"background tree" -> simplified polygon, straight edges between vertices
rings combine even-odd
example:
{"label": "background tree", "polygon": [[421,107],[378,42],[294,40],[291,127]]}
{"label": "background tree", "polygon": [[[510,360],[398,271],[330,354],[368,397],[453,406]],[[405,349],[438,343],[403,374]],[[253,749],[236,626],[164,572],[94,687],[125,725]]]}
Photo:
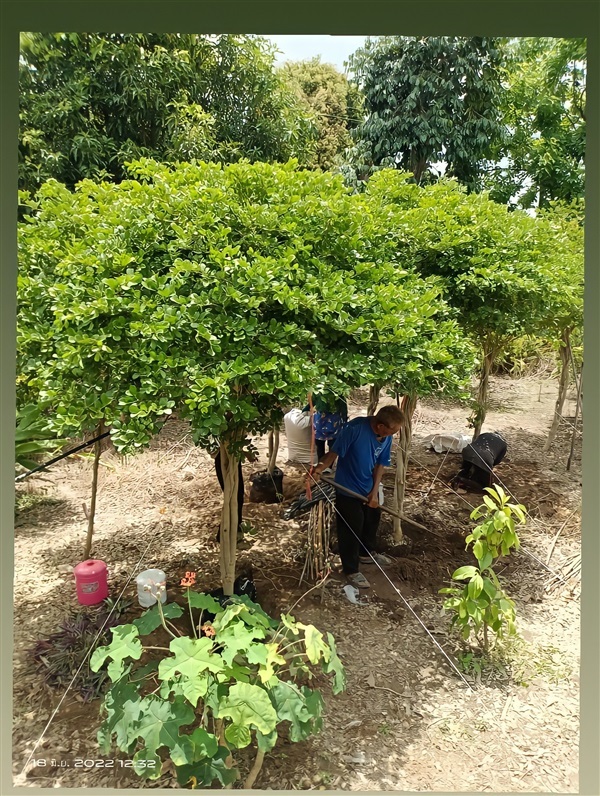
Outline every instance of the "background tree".
{"label": "background tree", "polygon": [[558,429],[570,380],[570,373],[577,379],[573,340],[581,337],[583,329],[584,259],[583,201],[567,205],[559,202],[553,203],[546,209],[540,212],[538,217],[550,242],[552,248],[560,253],[553,261],[554,272],[560,285],[558,294],[554,298],[547,320],[547,328],[545,336],[559,352],[559,386],[554,416],[544,450],[549,450]]}
{"label": "background tree", "polygon": [[71,188],[83,178],[122,180],[126,174],[124,164],[143,155],[166,161],[198,157],[230,161],[241,157],[269,161],[286,160],[293,155],[302,157],[304,146],[313,134],[297,98],[274,71],[274,46],[264,38],[241,35],[33,33],[21,35],[20,95],[19,186],[32,191],[52,176]]}
{"label": "background tree", "polygon": [[357,87],[349,82],[347,77],[330,64],[321,62],[320,57],[304,61],[288,62],[281,67],[280,73],[287,85],[295,91],[299,98],[307,116],[312,118],[315,128],[315,139],[308,145],[307,164],[329,170],[335,165],[338,155],[351,145],[350,131],[362,120],[362,97]]}
{"label": "background tree", "polygon": [[500,68],[502,54],[496,39],[479,37],[460,38],[454,37],[382,37],[376,40],[370,39],[350,57],[349,68],[354,80],[364,93],[366,120],[355,130],[356,150],[349,152],[350,165],[355,164],[359,179],[366,179],[374,168],[391,165],[412,173],[417,183],[425,182],[432,176],[431,165],[444,160],[448,167],[447,175],[455,177],[472,191],[479,188],[483,161],[491,155],[493,142],[502,138],[503,131],[499,110],[501,93]]}
{"label": "background tree", "polygon": [[502,118],[508,132],[507,140],[494,146],[495,165],[491,165],[484,182],[494,200],[525,208],[536,206],[543,208],[556,200],[570,201],[583,197],[586,118],[586,39],[522,38],[508,41],[506,45],[505,90],[502,95]]}

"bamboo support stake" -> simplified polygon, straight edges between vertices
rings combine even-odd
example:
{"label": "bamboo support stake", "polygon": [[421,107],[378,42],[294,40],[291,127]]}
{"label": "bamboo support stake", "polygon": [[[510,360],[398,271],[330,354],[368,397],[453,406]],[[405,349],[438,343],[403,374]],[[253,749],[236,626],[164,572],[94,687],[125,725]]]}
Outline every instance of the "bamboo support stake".
{"label": "bamboo support stake", "polygon": [[[101,452],[101,440],[96,440],[94,447],[94,458],[92,474],[92,484],[89,514],[87,514],[88,526],[83,558],[85,560],[90,559],[92,545],[98,483],[98,475]],[[101,420],[96,429],[95,437],[97,437],[104,433],[105,429],[103,420]]]}

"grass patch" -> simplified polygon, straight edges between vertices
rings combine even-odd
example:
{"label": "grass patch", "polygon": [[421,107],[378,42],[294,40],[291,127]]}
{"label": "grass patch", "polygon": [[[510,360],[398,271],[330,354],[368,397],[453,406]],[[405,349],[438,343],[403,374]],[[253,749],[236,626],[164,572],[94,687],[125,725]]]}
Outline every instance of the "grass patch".
{"label": "grass patch", "polygon": [[63,502],[61,499],[47,495],[43,493],[24,491],[22,492],[17,492],[15,496],[15,507],[14,512],[16,516],[30,512],[41,507],[55,506]]}
{"label": "grass patch", "polygon": [[497,641],[494,647],[485,655],[480,652],[467,651],[457,655],[457,662],[464,673],[476,681],[487,682],[499,681],[511,682],[526,688],[533,679],[538,677],[552,684],[569,679],[573,673],[573,667],[567,655],[552,645],[531,644],[518,635]]}

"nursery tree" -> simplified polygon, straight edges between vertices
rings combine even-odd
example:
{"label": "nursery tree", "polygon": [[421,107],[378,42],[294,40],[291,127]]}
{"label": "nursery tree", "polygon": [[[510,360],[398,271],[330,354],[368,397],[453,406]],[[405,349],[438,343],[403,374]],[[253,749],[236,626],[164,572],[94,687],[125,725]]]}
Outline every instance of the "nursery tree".
{"label": "nursery tree", "polygon": [[569,383],[569,374],[574,363],[572,344],[573,335],[581,332],[583,325],[584,260],[583,210],[581,201],[568,205],[556,201],[539,214],[540,222],[548,239],[548,248],[560,252],[560,256],[554,258],[553,263],[555,275],[560,285],[558,293],[554,297],[546,322],[547,328],[545,335],[559,350],[560,367],[559,386],[553,419],[544,450],[548,451],[555,437],[561,417]]}
{"label": "nursery tree", "polygon": [[[91,203],[84,183],[75,194],[52,180],[45,184],[34,201],[23,195],[24,202],[35,210],[19,226],[19,251],[17,345],[17,400],[20,407],[29,401],[43,407],[50,427],[60,438],[101,433],[106,425],[120,432],[117,438],[124,449],[147,445],[175,404],[169,366],[173,352],[170,345],[168,317],[150,319],[157,301],[138,289],[143,275],[135,267],[137,253],[146,245],[152,248],[153,228],[149,215],[141,216],[129,202],[109,202],[110,186],[97,187],[88,182],[88,190],[97,190],[96,201]],[[83,558],[90,556],[96,497],[100,445],[96,442],[87,538]]]}
{"label": "nursery tree", "polygon": [[[283,408],[305,399],[309,390],[343,393],[367,381],[390,381],[404,364],[418,370],[421,354],[445,310],[437,284],[402,270],[394,259],[395,248],[385,227],[360,196],[352,196],[338,176],[298,170],[297,164],[182,164],[172,168],[145,160],[131,166],[132,179],[117,185],[82,182],[74,195],[52,182],[41,190],[37,213],[23,229],[21,246],[25,269],[20,282],[20,369],[24,373],[21,389],[44,397],[53,405],[60,431],[104,418],[118,450],[131,450],[146,445],[164,413],[173,407],[190,420],[195,441],[207,449],[219,445],[225,485],[221,529],[221,572],[225,593],[232,592],[235,571],[238,461],[250,435],[265,433],[281,420]],[[441,346],[436,365],[440,380],[449,355]],[[449,322],[453,337],[457,336],[456,322]],[[41,313],[34,310],[39,296]]]}
{"label": "nursery tree", "polygon": [[466,194],[454,181],[444,180],[435,185],[420,188],[406,184],[406,176],[389,171],[380,178],[397,181],[397,189],[389,193],[390,201],[398,207],[393,233],[399,248],[422,276],[439,276],[444,283],[443,295],[456,312],[464,331],[478,347],[481,357],[481,369],[473,419],[474,439],[480,432],[487,412],[489,377],[494,360],[509,342],[526,334],[541,335],[562,310],[560,261],[561,257],[560,238],[551,233],[546,223],[520,211],[512,212],[490,200],[487,195]]}
{"label": "nursery tree", "polygon": [[[402,514],[405,491],[408,459],[412,438],[413,418],[419,397],[437,396],[465,398],[475,362],[473,345],[463,333],[451,309],[442,298],[443,282],[431,275],[424,284],[429,292],[427,300],[423,305],[417,326],[412,328],[412,340],[410,348],[404,348],[393,355],[393,370],[387,377],[383,371],[374,382],[370,395],[369,413],[374,412],[382,387],[395,397],[405,416],[405,422],[399,432],[396,459],[394,499],[393,504],[395,511]],[[386,169],[376,173],[369,182],[366,193],[355,200],[377,217],[399,277],[413,266],[411,251],[398,246],[398,239],[393,232],[398,226],[398,211],[400,207],[407,209],[414,206],[421,194],[421,189],[394,170]],[[401,520],[396,517],[393,523],[395,540],[399,542],[402,538]]]}

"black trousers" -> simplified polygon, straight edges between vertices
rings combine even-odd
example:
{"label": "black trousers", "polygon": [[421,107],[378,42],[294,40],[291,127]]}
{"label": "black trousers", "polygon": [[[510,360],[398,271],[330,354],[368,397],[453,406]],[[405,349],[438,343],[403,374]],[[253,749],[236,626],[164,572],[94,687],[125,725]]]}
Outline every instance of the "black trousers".
{"label": "black trousers", "polygon": [[325,441],[323,440],[315,439],[315,445],[318,458],[320,460],[325,456],[326,450],[326,443],[327,441],[328,450],[330,451],[332,446],[335,441],[335,439]]}
{"label": "black trousers", "polygon": [[369,507],[359,499],[343,495],[338,492],[336,496],[338,547],[344,573],[348,575],[358,572],[359,568],[359,557],[375,551],[376,539],[381,516],[381,509]]}
{"label": "black trousers", "polygon": [[[242,472],[242,465],[240,461],[238,464],[238,492],[237,496],[238,508],[238,529],[242,522],[242,513],[245,493],[244,492],[244,484]],[[215,470],[221,489],[224,490],[224,482],[221,465],[221,456],[219,451],[215,459]]]}

